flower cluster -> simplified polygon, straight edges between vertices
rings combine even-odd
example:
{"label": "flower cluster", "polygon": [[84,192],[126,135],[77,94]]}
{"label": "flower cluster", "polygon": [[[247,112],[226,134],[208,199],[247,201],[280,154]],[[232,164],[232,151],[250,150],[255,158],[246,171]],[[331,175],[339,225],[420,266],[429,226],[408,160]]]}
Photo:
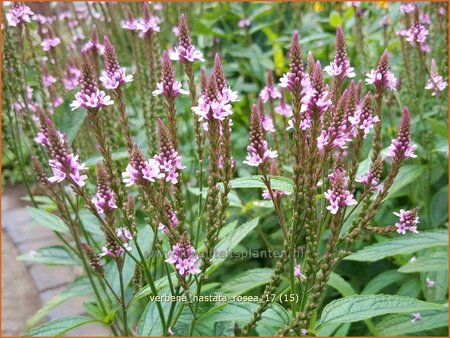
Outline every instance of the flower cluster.
{"label": "flower cluster", "polygon": [[176,212],[169,206],[167,209],[166,213],[168,222],[165,222],[169,224],[165,224],[161,222],[160,222],[158,226],[158,229],[162,231],[162,232],[166,234],[171,230],[168,229],[173,229],[177,227],[179,225],[179,221],[177,217]]}
{"label": "flower cluster", "polygon": [[176,185],[178,182],[179,171],[185,168],[187,168],[181,164],[182,157],[175,149],[168,130],[161,119],[159,119],[158,124],[158,128],[160,143],[160,154],[155,155],[154,159],[159,165],[160,170],[166,181]]}
{"label": "flower cluster", "polygon": [[402,209],[398,212],[394,212],[394,216],[395,215],[399,217],[399,219],[398,223],[395,223],[396,229],[397,227],[397,232],[401,234],[406,234],[406,230],[416,234],[418,233],[417,226],[419,222],[418,210],[414,209],[406,211]]}
{"label": "flower cluster", "polygon": [[93,112],[97,111],[104,106],[111,105],[114,103],[111,99],[109,95],[102,91],[97,87],[97,83],[94,78],[93,66],[84,53],[83,55],[83,59],[81,81],[81,91],[75,94],[75,99],[70,106],[74,110],[80,107],[82,107]]}
{"label": "flower cluster", "polygon": [[129,230],[124,227],[120,227],[115,229],[114,233],[117,238],[122,242],[122,246],[118,243],[116,241],[109,233],[110,232],[106,233],[106,244],[102,248],[102,253],[99,254],[99,257],[103,257],[106,256],[111,257],[116,259],[122,255],[126,251],[124,250],[130,251],[133,249],[128,245],[128,241],[132,239],[132,236]]}
{"label": "flower cluster", "polygon": [[162,178],[166,175],[160,171],[160,163],[154,159],[146,160],[142,152],[136,144],[135,144],[130,155],[130,163],[126,166],[126,171],[122,173],[123,181],[126,186],[131,186],[134,184],[144,184],[147,182],[154,182],[158,179]]}
{"label": "flower cluster", "polygon": [[189,94],[189,92],[181,88],[181,84],[179,81],[175,80],[175,76],[172,63],[171,62],[168,53],[164,51],[161,61],[162,66],[161,75],[161,82],[157,83],[157,89],[152,92],[153,95],[162,95],[168,99],[171,100],[175,99],[179,94]]}
{"label": "flower cluster", "polygon": [[373,70],[366,74],[366,78],[365,82],[370,85],[370,84],[374,85],[377,90],[382,91],[386,89],[395,90],[397,84],[397,80],[393,74],[393,73],[389,71],[389,59],[390,57],[386,49],[380,58],[378,64],[377,69]]}
{"label": "flower cluster", "polygon": [[186,233],[184,233],[176,244],[173,245],[168,257],[169,258],[165,261],[174,265],[179,275],[186,277],[190,275],[194,275],[200,273],[200,260],[194,248],[190,243],[189,239]]}
{"label": "flower cluster", "polygon": [[184,15],[181,15],[179,20],[178,31],[179,32],[178,37],[179,43],[178,47],[175,47],[173,52],[170,53],[170,58],[173,60],[178,60],[185,63],[192,63],[197,60],[204,61],[202,53],[193,46],[190,35],[188,26]]}
{"label": "flower cluster", "polygon": [[352,193],[347,190],[347,183],[348,179],[346,175],[344,170],[338,165],[333,172],[328,176],[331,184],[331,188],[324,193],[326,201],[327,199],[330,205],[326,207],[332,214],[336,214],[340,208],[351,205],[358,204],[354,198]]}
{"label": "flower cluster", "polygon": [[392,140],[389,150],[388,156],[392,159],[393,164],[397,163],[409,157],[413,158],[417,157],[414,153],[417,147],[411,143],[411,120],[410,113],[408,108],[404,107],[403,112],[400,123],[398,134],[396,139]]}
{"label": "flower cluster", "polygon": [[69,59],[69,60],[66,66],[65,73],[63,80],[63,83],[66,90],[70,91],[74,89],[79,85],[81,76],[82,75],[81,71],[77,68],[73,60],[74,59]]}
{"label": "flower cluster", "polygon": [[430,73],[430,77],[427,82],[425,88],[425,89],[430,90],[431,90],[432,94],[432,96],[436,96],[440,95],[447,86],[447,82],[445,81],[441,75],[439,75],[436,63],[434,59],[432,59],[431,62]]}
{"label": "flower cluster", "polygon": [[125,83],[133,81],[133,75],[126,75],[126,69],[120,67],[115,50],[115,49],[107,37],[105,35],[104,40],[104,55],[105,69],[100,77],[100,80],[103,84],[105,88],[110,89],[116,89]]}
{"label": "flower cluster", "polygon": [[81,172],[87,169],[85,164],[80,164],[78,160],[78,155],[74,155],[70,150],[66,140],[66,137],[56,129],[52,121],[40,110],[39,115],[41,126],[40,132],[36,138],[36,142],[47,147],[49,151],[51,159],[49,161],[49,165],[54,175],[48,178],[50,183],[67,181],[70,183],[80,187],[84,187],[87,176],[82,174]]}
{"label": "flower cluster", "polygon": [[6,18],[9,26],[17,27],[18,26],[25,23],[31,22],[31,19],[34,18],[34,14],[32,10],[26,5],[22,2],[13,2],[11,8],[7,14],[6,13]]}
{"label": "flower cluster", "polygon": [[273,75],[272,71],[268,71],[267,79],[267,83],[266,85],[260,93],[259,95],[261,99],[262,99],[264,103],[268,102],[269,100],[273,100],[279,98],[281,98],[281,94],[278,90],[274,85],[274,82]]}
{"label": "flower cluster", "polygon": [[405,39],[413,46],[419,45],[421,49],[424,53],[429,51],[429,47],[427,44],[426,40],[429,33],[428,29],[422,23],[418,21],[416,21],[405,33]]}
{"label": "flower cluster", "polygon": [[331,76],[341,79],[347,78],[351,78],[355,76],[354,69],[353,67],[350,67],[350,63],[349,59],[347,55],[346,45],[344,35],[341,27],[338,25],[336,33],[336,45],[334,61],[330,63],[330,65],[325,67],[324,70],[326,72]]}
{"label": "flower cluster", "polygon": [[252,113],[250,119],[250,144],[247,148],[248,154],[244,163],[250,166],[254,166],[258,167],[267,163],[272,159],[277,157],[278,155],[277,151],[273,151],[269,149],[267,141],[264,138],[264,131],[262,125],[262,121],[261,114],[259,110],[256,105],[253,105]]}
{"label": "flower cluster", "polygon": [[348,118],[350,122],[356,129],[362,130],[364,139],[370,131],[374,126],[374,125],[380,121],[379,117],[373,114],[371,105],[372,97],[369,91],[364,98],[362,105],[357,109],[355,115]]}
{"label": "flower cluster", "polygon": [[90,52],[100,55],[104,55],[105,46],[98,41],[97,29],[95,25],[94,25],[91,32],[91,36],[90,40],[86,42],[82,49],[82,53],[86,54]]}
{"label": "flower cluster", "polygon": [[97,168],[97,191],[96,195],[92,198],[92,202],[95,206],[98,213],[102,215],[105,214],[111,214],[117,207],[115,203],[115,194],[111,189],[108,175],[106,171],[102,166],[98,165]]}
{"label": "flower cluster", "polygon": [[358,182],[362,183],[365,187],[371,191],[379,191],[382,189],[382,185],[378,183],[380,183],[380,179],[383,167],[383,163],[380,155],[375,162],[372,165],[370,169],[367,173],[362,176],[355,179],[357,183]]}

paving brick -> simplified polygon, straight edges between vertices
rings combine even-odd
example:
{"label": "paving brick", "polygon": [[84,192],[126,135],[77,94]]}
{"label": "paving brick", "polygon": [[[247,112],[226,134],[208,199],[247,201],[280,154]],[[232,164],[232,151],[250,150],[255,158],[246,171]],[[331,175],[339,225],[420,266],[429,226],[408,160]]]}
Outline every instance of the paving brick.
{"label": "paving brick", "polygon": [[40,292],[50,289],[62,286],[72,281],[77,275],[72,267],[62,266],[52,267],[40,265],[35,265],[30,268],[31,274]]}
{"label": "paving brick", "polygon": [[15,245],[22,243],[38,240],[52,238],[55,236],[53,232],[48,229],[38,225],[33,222],[26,209],[15,209],[6,213],[2,213],[2,226],[8,233]]}
{"label": "paving brick", "polygon": [[[48,320],[52,320],[63,317],[67,316],[82,315],[86,313],[84,308],[83,303],[89,300],[89,296],[82,296],[73,298],[63,303],[55,308],[49,312],[48,316]],[[43,304],[45,304],[49,301],[54,297],[61,293],[66,287],[59,287],[57,288],[41,292],[40,297]]]}
{"label": "paving brick", "polygon": [[[52,238],[48,238],[40,239],[34,240],[36,241],[19,243],[17,245],[18,250],[20,254],[29,254],[31,250],[36,250],[43,247],[62,244],[61,240],[55,236]],[[28,267],[33,266],[33,263],[25,261],[24,262],[27,266]]]}
{"label": "paving brick", "polygon": [[25,190],[22,186],[5,186],[2,192],[2,210],[12,210],[12,209],[24,207],[27,203],[27,202],[22,199],[23,197],[27,195],[26,191]]}

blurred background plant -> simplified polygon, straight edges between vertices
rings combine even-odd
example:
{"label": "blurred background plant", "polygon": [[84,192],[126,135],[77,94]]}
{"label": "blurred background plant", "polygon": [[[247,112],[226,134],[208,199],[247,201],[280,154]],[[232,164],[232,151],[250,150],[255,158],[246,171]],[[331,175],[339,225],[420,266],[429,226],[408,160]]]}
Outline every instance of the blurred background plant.
{"label": "blurred background plant", "polygon": [[[206,3],[151,3],[151,10],[162,18],[161,29],[153,43],[155,53],[154,60],[158,60],[162,51],[177,44],[177,24],[180,13],[186,14],[197,48],[205,53],[207,72],[211,70],[215,52],[220,53],[229,86],[238,92],[240,101],[233,104],[232,154],[236,162],[236,177],[249,177],[252,170],[241,163],[246,154],[251,105],[257,102],[259,93],[266,83],[267,70],[272,70],[277,80],[287,70],[289,62],[287,54],[293,30],[298,30],[303,51],[311,51],[324,67],[333,58],[336,27],[341,24],[345,35],[349,57],[357,73],[355,79],[364,79],[370,70],[376,67],[379,57],[386,48],[391,56],[391,71],[400,79],[396,90],[386,95],[383,107],[383,155],[391,139],[395,137],[403,106],[408,106],[412,115],[413,141],[418,147],[416,161],[403,167],[387,200],[375,217],[375,224],[384,226],[395,223],[396,219],[391,211],[417,206],[420,211],[420,231],[448,227],[448,89],[442,84],[448,71],[448,10],[446,2],[418,3],[418,13],[411,4],[386,2],[356,2]],[[154,152],[156,137],[155,125],[151,126],[145,118],[151,104],[155,108],[153,114],[161,116],[163,107],[160,101],[144,91],[159,80],[158,62],[149,67],[147,51],[137,48],[134,36],[120,25],[129,16],[142,17],[142,3],[30,3],[31,10],[42,15],[19,29],[3,26],[2,184],[24,183],[32,201],[48,211],[56,209],[46,198],[40,198],[29,159],[32,154],[40,158],[46,157],[33,141],[37,130],[33,118],[35,100],[53,112],[53,119],[58,129],[66,133],[73,148],[89,167],[94,167],[99,158],[93,133],[86,125],[86,113],[81,111],[71,112],[69,106],[78,82],[76,71],[80,64],[79,51],[90,41],[103,41],[103,35],[108,35],[116,48],[121,64],[134,72],[140,69],[147,75],[138,78],[124,91],[132,132],[138,145],[148,155]],[[424,257],[419,268],[407,267],[415,249],[393,251],[377,259],[367,256],[341,262],[331,280],[324,305],[341,296],[381,293],[404,295],[439,303],[446,303],[448,289],[447,250],[430,245],[416,255],[435,257],[429,261]],[[241,222],[260,217],[260,225],[235,247],[235,251],[272,249],[281,247],[282,238],[271,203],[261,200],[261,189],[233,189],[229,199],[233,220]],[[265,258],[246,258],[239,264],[229,260],[211,276],[219,291],[231,294],[259,294],[269,279],[274,260]],[[318,332],[322,335],[408,334],[412,332],[433,335],[446,335],[447,329],[442,323],[426,326],[419,331],[404,327],[395,331],[389,331],[401,318],[392,315],[381,320],[339,324]],[[178,130],[183,163],[190,168],[184,173],[185,179],[194,175],[195,147],[189,96],[177,101]],[[126,166],[128,155],[126,149],[117,146],[119,122],[105,109],[105,122],[108,127],[114,160],[122,167]],[[192,187],[187,194],[189,203],[185,206],[189,223],[194,225],[198,189]],[[415,43],[407,33],[417,21],[428,31],[427,43]],[[370,234],[357,241],[356,248],[386,241],[385,236]],[[93,50],[94,69],[99,72],[100,52]],[[359,172],[365,172],[370,164],[368,160],[361,162]],[[258,334],[274,334],[264,326],[256,330]],[[365,144],[362,158],[367,158],[371,142]],[[39,79],[51,76],[55,79],[43,85]],[[61,40],[54,46],[46,47],[55,36]],[[144,224],[145,215],[137,214],[137,223]],[[175,72],[183,75],[182,64],[176,64]],[[434,288],[427,288],[426,278],[435,282]],[[93,175],[89,177],[88,186],[93,187],[95,182]],[[41,60],[48,60],[47,67],[42,67]],[[214,334],[225,334],[218,327]]]}

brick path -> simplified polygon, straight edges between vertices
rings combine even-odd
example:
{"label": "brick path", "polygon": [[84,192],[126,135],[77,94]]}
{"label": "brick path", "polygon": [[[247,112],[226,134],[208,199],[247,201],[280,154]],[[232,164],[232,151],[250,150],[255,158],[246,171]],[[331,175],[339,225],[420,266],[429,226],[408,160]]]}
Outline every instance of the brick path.
{"label": "brick path", "polygon": [[[53,267],[27,263],[16,260],[17,255],[26,254],[41,247],[61,243],[53,232],[43,227],[34,225],[26,209],[27,203],[20,199],[27,194],[21,186],[14,187],[7,187],[3,190],[2,201],[2,324],[2,336],[9,335],[20,335],[24,332],[26,321],[44,304],[60,292],[81,272],[80,268],[63,266]],[[48,314],[47,319],[51,320],[67,316],[85,314],[83,303],[87,298],[77,297],[62,304]],[[102,325],[93,324],[82,326],[67,333],[68,336],[100,336],[111,335],[109,330]]]}

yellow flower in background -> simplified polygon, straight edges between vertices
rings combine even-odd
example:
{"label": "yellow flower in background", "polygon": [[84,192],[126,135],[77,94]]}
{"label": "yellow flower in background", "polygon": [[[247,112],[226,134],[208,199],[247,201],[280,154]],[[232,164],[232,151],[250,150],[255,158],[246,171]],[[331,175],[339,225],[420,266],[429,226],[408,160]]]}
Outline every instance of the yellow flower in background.
{"label": "yellow flower in background", "polygon": [[382,9],[387,9],[388,7],[388,3],[390,2],[386,1],[382,1],[378,2],[375,2],[375,3],[378,7]]}
{"label": "yellow flower in background", "polygon": [[324,9],[324,5],[323,7],[322,3],[318,2],[316,2],[314,3],[314,7],[313,7],[315,12],[322,12]]}

